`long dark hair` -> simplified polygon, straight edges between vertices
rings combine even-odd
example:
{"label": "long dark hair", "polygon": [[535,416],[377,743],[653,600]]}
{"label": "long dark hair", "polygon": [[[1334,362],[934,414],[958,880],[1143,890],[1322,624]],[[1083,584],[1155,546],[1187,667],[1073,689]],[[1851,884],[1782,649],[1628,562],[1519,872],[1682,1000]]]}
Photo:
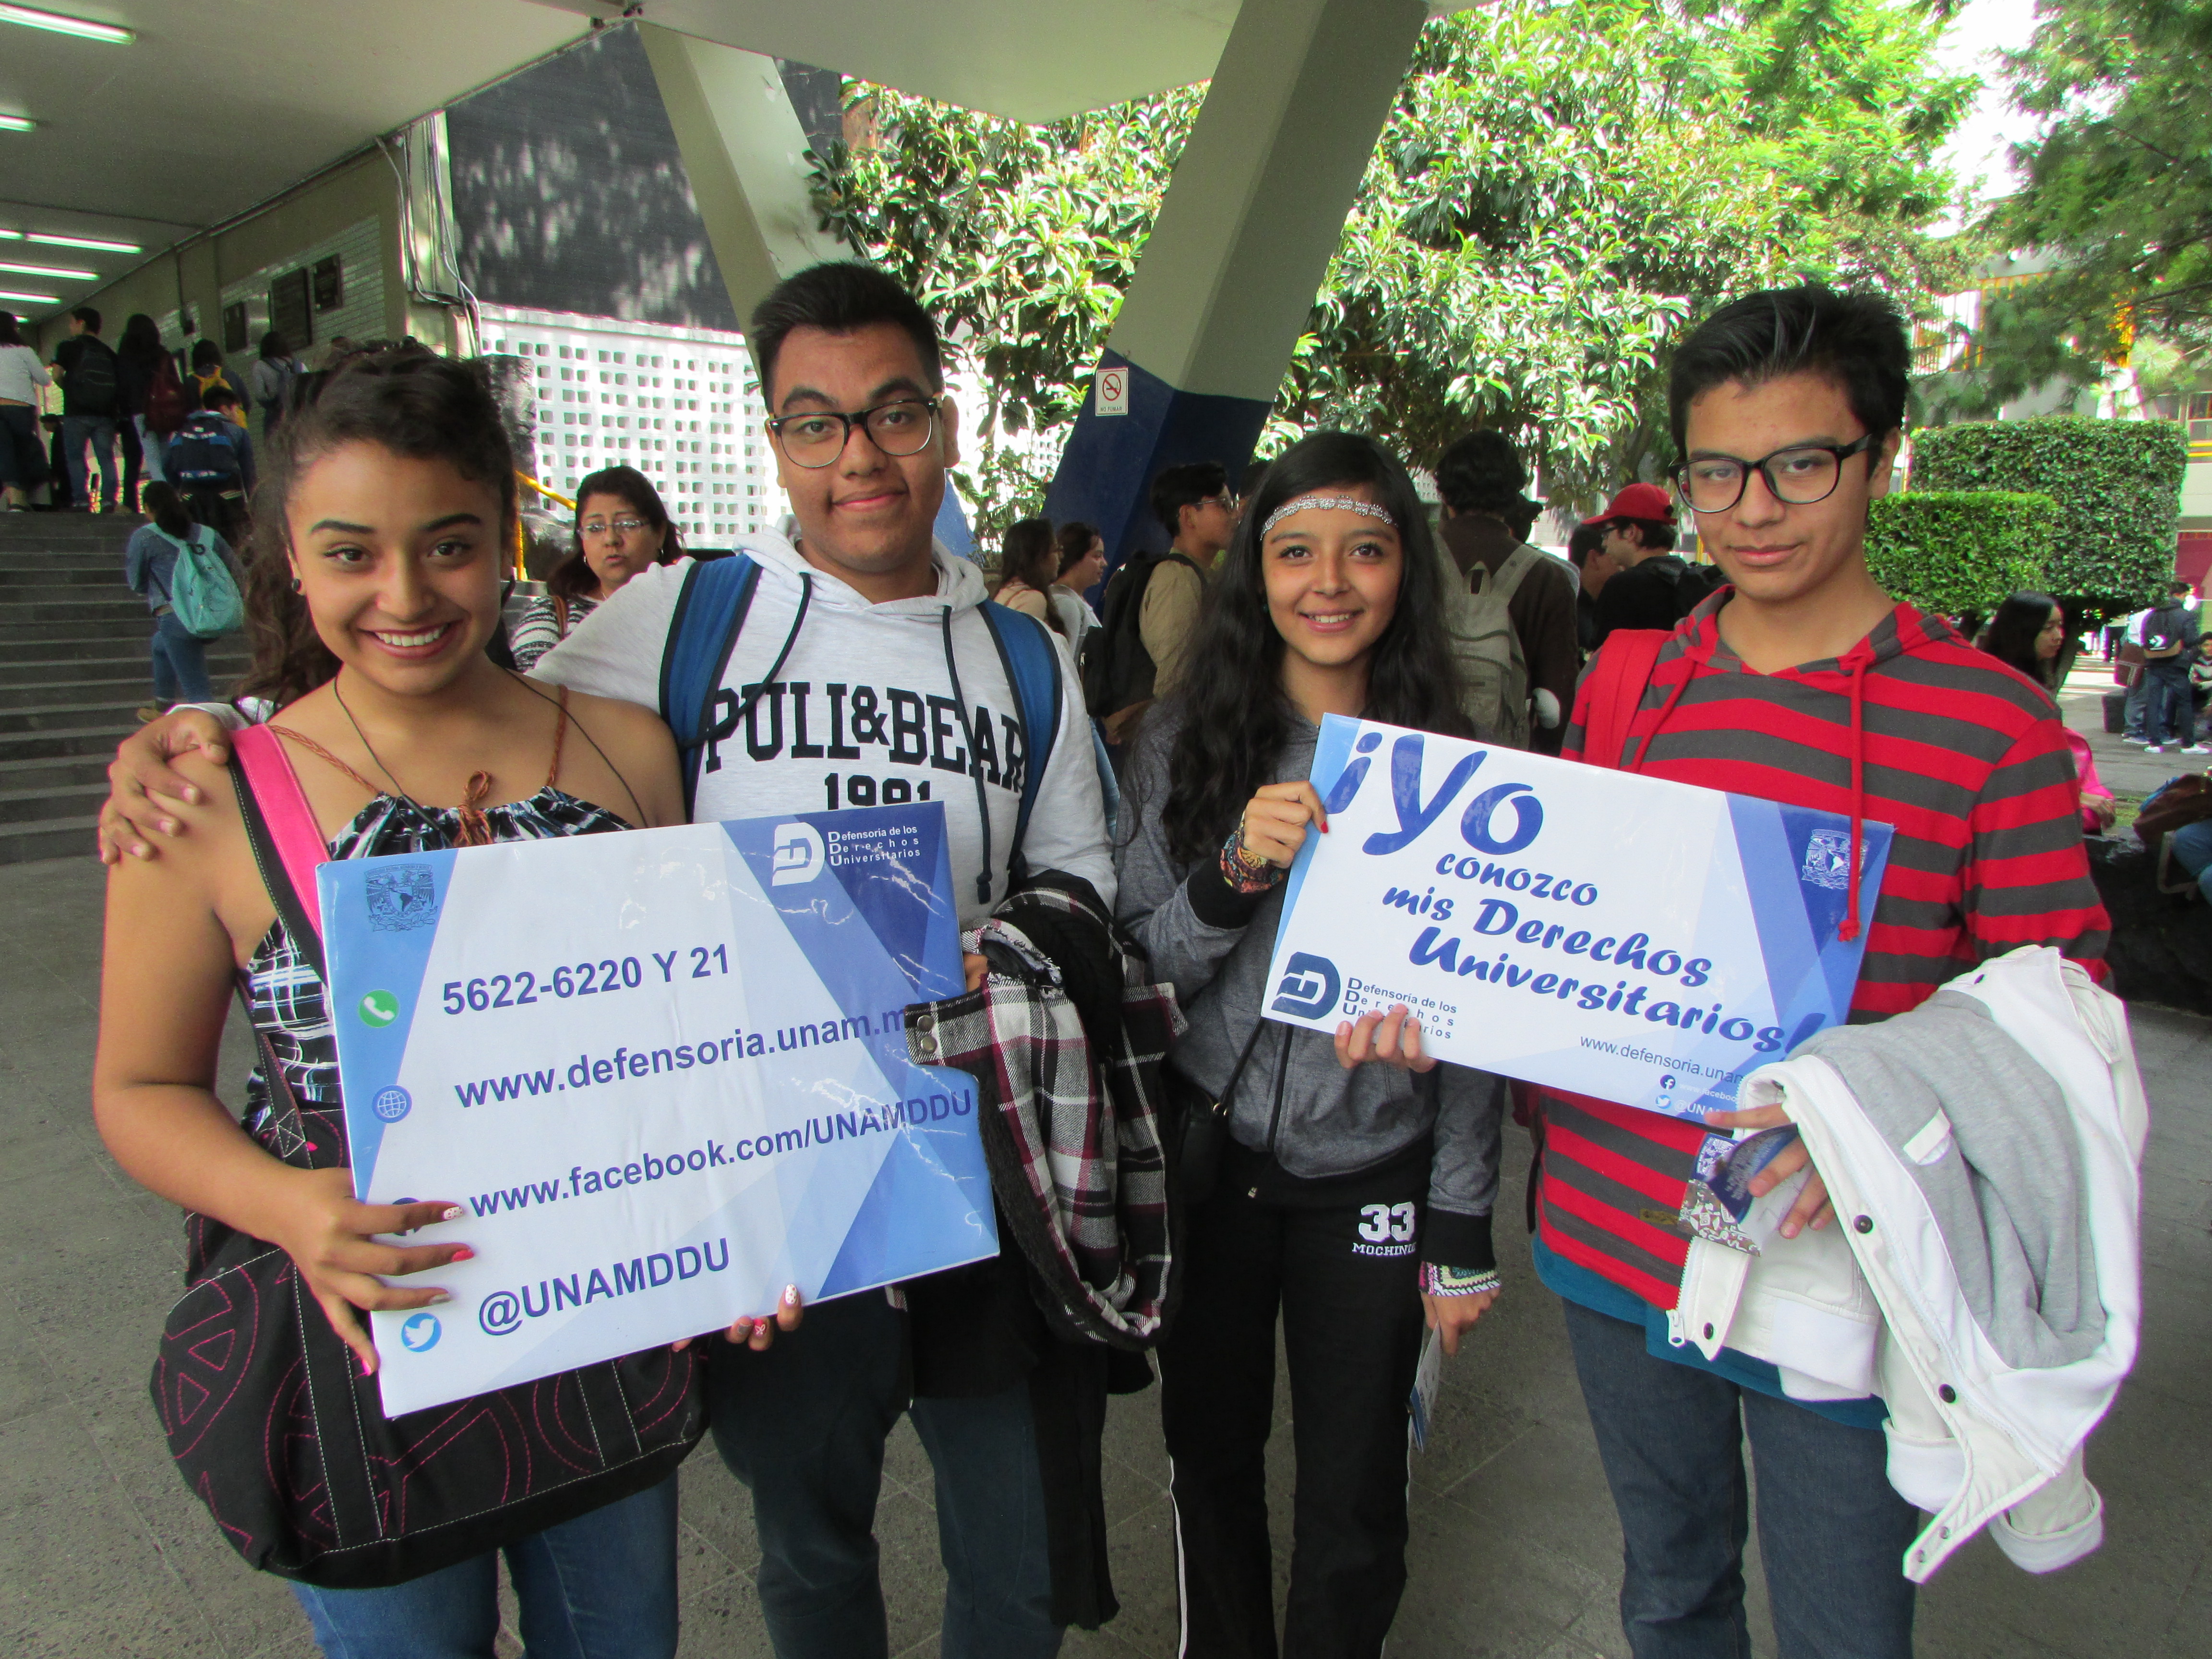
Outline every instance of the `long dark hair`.
{"label": "long dark hair", "polygon": [[641,471],[626,465],[616,465],[592,473],[584,479],[574,497],[578,519],[574,548],[551,571],[546,580],[547,592],[571,600],[586,596],[599,584],[586,559],[581,538],[580,520],[585,503],[594,494],[619,498],[664,535],[656,563],[667,566],[684,556],[678,529],[670,519],[659,494]]}
{"label": "long dark hair", "polygon": [[1295,714],[1280,685],[1285,645],[1272,618],[1266,597],[1260,540],[1267,519],[1285,501],[1320,490],[1366,485],[1392,516],[1404,553],[1395,612],[1371,649],[1366,718],[1458,737],[1473,737],[1443,616],[1443,578],[1427,514],[1402,465],[1389,450],[1364,435],[1322,431],[1293,445],[1271,465],[1224,556],[1186,655],[1186,678],[1167,703],[1182,718],[1168,758],[1167,793],[1161,815],[1171,858],[1194,864],[1218,849],[1256,789],[1270,781]]}
{"label": "long dark hair", "polygon": [[158,325],[148,313],[131,313],[127,319],[115,349],[118,357],[125,361],[145,364],[157,363],[164,354]]}
{"label": "long dark hair", "polygon": [[350,358],[342,368],[316,378],[269,443],[255,495],[245,600],[252,661],[241,690],[284,707],[334,678],[340,664],[316,632],[306,600],[293,589],[288,508],[289,491],[307,466],[337,447],[352,442],[371,442],[408,459],[443,460],[465,478],[495,486],[501,500],[501,545],[511,541],[517,516],[517,487],[512,451],[488,375],[480,363],[447,360],[415,345]]}
{"label": "long dark hair", "polygon": [[2052,597],[2039,592],[2023,591],[2013,593],[1998,606],[1982,640],[1982,648],[2050,690],[2052,687],[2056,660],[2045,663],[2037,656],[2036,641],[2058,604]]}
{"label": "long dark hair", "polygon": [[164,533],[181,540],[191,539],[194,526],[176,489],[165,481],[146,483],[141,494],[143,506],[157,528]]}
{"label": "long dark hair", "polygon": [[1007,581],[1018,581],[1040,592],[1047,592],[1057,579],[1058,565],[1051,521],[1043,516],[1022,519],[1008,527],[1002,539],[1001,575]]}
{"label": "long dark hair", "polygon": [[1057,576],[1062,575],[1089,556],[1092,542],[1100,535],[1093,525],[1081,520],[1072,520],[1060,526],[1054,538],[1057,552]]}
{"label": "long dark hair", "polygon": [[23,345],[15,314],[3,308],[0,308],[0,347]]}

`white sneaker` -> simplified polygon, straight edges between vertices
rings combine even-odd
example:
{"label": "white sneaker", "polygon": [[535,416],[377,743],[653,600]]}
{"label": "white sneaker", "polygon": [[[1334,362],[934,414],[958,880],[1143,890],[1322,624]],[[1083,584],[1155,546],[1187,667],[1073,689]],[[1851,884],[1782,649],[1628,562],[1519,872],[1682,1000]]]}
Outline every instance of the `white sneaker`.
{"label": "white sneaker", "polygon": [[2162,745],[2156,744],[2147,744],[2145,750],[2146,754],[2156,755],[2164,752]]}
{"label": "white sneaker", "polygon": [[2142,746],[2148,744],[2148,738],[2141,736],[2125,736],[2123,740],[2127,744],[2137,746]]}
{"label": "white sneaker", "polygon": [[2177,751],[2184,755],[2198,756],[2212,754],[2212,748],[2200,743],[2191,744]]}

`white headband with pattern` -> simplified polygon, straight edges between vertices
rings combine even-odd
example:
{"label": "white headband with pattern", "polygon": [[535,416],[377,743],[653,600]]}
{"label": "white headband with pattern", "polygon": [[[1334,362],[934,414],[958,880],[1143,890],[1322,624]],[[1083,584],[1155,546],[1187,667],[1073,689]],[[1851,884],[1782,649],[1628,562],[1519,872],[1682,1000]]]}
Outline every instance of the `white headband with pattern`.
{"label": "white headband with pattern", "polygon": [[1386,509],[1370,501],[1345,496],[1316,494],[1296,498],[1279,507],[1265,520],[1261,533],[1262,543],[1285,518],[1297,513],[1313,508],[1330,508],[1349,511],[1395,526],[1394,515]]}

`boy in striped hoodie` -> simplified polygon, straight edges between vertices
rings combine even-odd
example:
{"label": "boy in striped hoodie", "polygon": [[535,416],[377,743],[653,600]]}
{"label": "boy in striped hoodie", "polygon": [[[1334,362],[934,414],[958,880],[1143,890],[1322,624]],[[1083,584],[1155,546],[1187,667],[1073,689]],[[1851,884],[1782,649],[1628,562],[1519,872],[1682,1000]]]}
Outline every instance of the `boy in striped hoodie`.
{"label": "boy in striped hoodie", "polygon": [[[1874,1022],[1915,1007],[1954,975],[2021,945],[2052,945],[2100,975],[2108,923],[2092,885],[2079,830],[2077,788],[2061,724],[2047,692],[1878,586],[1864,560],[1868,502],[1886,492],[1902,432],[1910,360],[1906,323],[1886,299],[1810,286],[1757,293],[1724,307],[1685,340],[1671,364],[1670,410],[1680,491],[1729,582],[1668,635],[1615,633],[1583,678],[1565,746],[1566,757],[1840,813],[1852,819],[1855,860],[1866,820],[1892,823],[1896,835],[1872,916],[1845,920],[1869,937],[1850,1018]],[[1831,1659],[1898,1659],[1911,1654],[1914,1589],[1900,1566],[1920,1522],[1887,1480],[1881,1400],[1792,1400],[1775,1367],[1725,1348],[1713,1362],[1667,1336],[1691,1234],[1677,1217],[1706,1128],[1601,1101],[1550,1093],[1540,1097],[1536,1259],[1540,1277],[1564,1298],[1578,1374],[1625,1535],[1622,1621],[1636,1659],[1720,1659],[1747,1652],[1741,1557],[1750,1516],[1741,1442],[1747,1430],[1759,1474],[1759,1527],[1781,1653]],[[1817,1170],[1781,1227],[1784,1236],[1834,1223]],[[1806,1166],[1802,1146],[1791,1146],[1752,1185],[1763,1194]],[[1710,1115],[1711,1133],[1784,1122],[1780,1109]]]}

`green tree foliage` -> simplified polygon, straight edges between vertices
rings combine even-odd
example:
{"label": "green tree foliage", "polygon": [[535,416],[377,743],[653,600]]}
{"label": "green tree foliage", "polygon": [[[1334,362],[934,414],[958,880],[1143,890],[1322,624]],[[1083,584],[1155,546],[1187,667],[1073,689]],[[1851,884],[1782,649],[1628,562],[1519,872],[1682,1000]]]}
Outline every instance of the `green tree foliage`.
{"label": "green tree foliage", "polygon": [[[1914,0],[1504,0],[1427,24],[1278,400],[1271,445],[1298,428],[1331,423],[1374,432],[1420,465],[1470,426],[1493,425],[1521,440],[1561,504],[1583,504],[1664,463],[1664,353],[1688,325],[1726,296],[1802,275],[1885,286],[1913,308],[1958,280],[1925,231],[1951,191],[1936,154],[1972,96],[1972,79],[1943,76],[1932,56],[1939,26]],[[1194,88],[1036,129],[855,84],[853,96],[876,99],[883,143],[822,158],[817,191],[826,223],[905,279],[973,343],[1006,433],[1065,422],[1075,413],[1200,96]],[[1027,509],[1042,491],[1008,446],[988,437],[964,486],[994,525]]]}
{"label": "green tree foliage", "polygon": [[1962,423],[1922,431],[1915,436],[1911,467],[1914,491],[2014,491],[2042,494],[2056,501],[2061,517],[2043,577],[2049,590],[2086,624],[2132,611],[2142,606],[2173,572],[2180,487],[2186,462],[2186,445],[2179,427],[2168,422],[2124,422],[2052,416],[2029,421]]}
{"label": "green tree foliage", "polygon": [[2058,504],[2048,495],[1991,490],[1918,490],[1875,499],[1870,506],[1866,547],[1869,570],[1888,592],[1931,613],[1952,617],[1991,611],[2013,592],[2041,589],[2062,517]]}
{"label": "green tree foliage", "polygon": [[2058,255],[2058,270],[1993,295],[1977,334],[1983,349],[1977,390],[1989,408],[2059,375],[2084,385],[2098,378],[2106,362],[2125,361],[2132,335],[2160,336],[2191,355],[2212,349],[2212,0],[2041,0],[2033,40],[2007,62],[2016,104],[2050,120],[2035,140],[2017,149],[2026,185],[1989,211],[1984,229],[2001,246]]}

